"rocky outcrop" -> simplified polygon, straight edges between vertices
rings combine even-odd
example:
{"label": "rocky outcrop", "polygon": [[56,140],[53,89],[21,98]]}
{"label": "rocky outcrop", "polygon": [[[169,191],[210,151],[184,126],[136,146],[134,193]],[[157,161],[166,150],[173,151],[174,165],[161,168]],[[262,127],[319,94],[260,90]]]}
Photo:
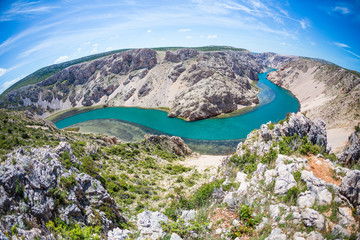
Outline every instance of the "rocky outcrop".
{"label": "rocky outcrop", "polygon": [[[99,181],[85,173],[77,174],[78,170],[73,168],[67,169],[59,160],[61,154],[65,152],[69,153],[70,161],[76,161],[76,157],[72,153],[70,145],[65,142],[60,142],[59,146],[53,149],[48,147],[40,148],[34,148],[26,151],[20,148],[7,156],[7,160],[0,166],[0,209],[2,217],[0,222],[5,231],[11,232],[11,227],[15,225],[20,226],[28,225],[22,229],[26,230],[31,224],[31,227],[38,230],[38,234],[44,235],[46,232],[45,224],[58,218],[67,223],[74,222],[79,224],[92,226],[101,223],[105,231],[112,229],[125,220],[116,204]],[[105,209],[112,217],[104,213]]]}
{"label": "rocky outcrop", "polygon": [[171,152],[179,156],[188,156],[192,154],[192,150],[188,147],[180,137],[174,136],[170,137],[166,135],[145,135],[144,138],[143,143],[148,144],[160,144],[166,148]]}
{"label": "rocky outcrop", "polygon": [[317,145],[327,151],[330,151],[327,148],[327,137],[326,124],[321,120],[313,121],[308,118],[304,115],[300,113],[291,113],[286,119],[286,120],[276,124],[269,123],[261,126],[260,130],[254,130],[249,134],[244,142],[240,142],[238,146],[236,151],[238,155],[242,155],[246,152],[244,149],[249,149],[252,153],[256,153],[263,154],[268,152],[275,142],[277,143],[285,137],[296,136],[300,138],[307,137],[310,142]]}
{"label": "rocky outcrop", "polygon": [[162,228],[161,225],[163,223],[167,223],[168,219],[168,217],[163,214],[159,212],[158,212],[145,211],[137,215],[137,226],[140,231],[140,235],[138,239],[140,240],[147,239],[156,240],[160,238],[164,237],[165,233]]}
{"label": "rocky outcrop", "polygon": [[358,213],[359,215],[360,197],[360,171],[356,170],[355,171],[351,171],[347,173],[345,177],[344,177],[340,187],[341,189],[341,193],[352,203],[354,207],[358,207]]}
{"label": "rocky outcrop", "polygon": [[135,49],[114,54],[91,61],[73,65],[36,84],[27,86],[7,94],[0,105],[9,108],[27,108],[38,115],[47,116],[51,112],[77,107],[100,105],[115,106],[131,106],[151,108],[166,107],[170,108],[169,117],[180,117],[190,121],[202,119],[234,111],[247,106],[254,106],[259,103],[257,96],[259,89],[254,86],[253,81],[258,80],[257,73],[264,71],[269,62],[278,65],[282,62],[286,62],[291,58],[274,54],[256,55],[247,50],[237,51],[230,50],[202,52],[192,49],[181,49],[174,51],[156,51],[149,49]]}
{"label": "rocky outcrop", "polygon": [[360,131],[352,133],[349,137],[348,142],[345,147],[343,151],[343,152],[338,155],[338,160],[348,166],[351,166],[355,164],[360,162]]}

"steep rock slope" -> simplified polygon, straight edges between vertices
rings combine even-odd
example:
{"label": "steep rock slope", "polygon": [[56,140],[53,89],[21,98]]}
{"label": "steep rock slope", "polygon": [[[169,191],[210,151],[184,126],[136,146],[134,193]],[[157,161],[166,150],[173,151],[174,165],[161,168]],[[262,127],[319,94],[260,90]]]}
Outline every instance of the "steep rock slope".
{"label": "steep rock slope", "polygon": [[9,93],[3,98],[1,106],[8,108],[25,108],[35,112],[39,115],[47,116],[51,111],[64,110],[74,107],[101,105],[105,104],[111,106],[133,106],[154,108],[159,107],[170,107],[169,117],[181,117],[191,121],[210,117],[224,113],[231,112],[246,106],[253,106],[258,103],[257,93],[260,91],[251,83],[257,79],[257,73],[266,69],[261,59],[247,50],[241,51],[219,51],[201,52],[190,49],[182,49],[174,51],[156,51],[149,49],[136,49],[114,54],[91,61],[78,64],[69,67],[44,80],[39,83],[27,86]]}
{"label": "steep rock slope", "polygon": [[301,111],[312,119],[322,118],[328,126],[329,139],[329,143],[337,153],[345,145],[347,138],[353,130],[353,128],[360,120],[360,77],[357,73],[341,68],[337,66],[324,63],[310,59],[299,58],[291,61],[283,65],[279,70],[268,74],[268,79],[276,84],[289,90],[298,98],[301,104]]}

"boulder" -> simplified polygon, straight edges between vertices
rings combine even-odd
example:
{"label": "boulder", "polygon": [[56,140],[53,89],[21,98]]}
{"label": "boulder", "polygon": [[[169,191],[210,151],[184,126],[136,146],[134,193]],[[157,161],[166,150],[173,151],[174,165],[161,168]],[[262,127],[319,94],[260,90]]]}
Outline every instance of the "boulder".
{"label": "boulder", "polygon": [[323,215],[322,215],[318,212],[314,210],[309,208],[306,208],[301,211],[302,220],[307,227],[314,227],[319,230],[322,230],[324,227],[325,219]]}
{"label": "boulder", "polygon": [[164,237],[165,233],[161,227],[161,223],[167,223],[168,219],[168,217],[163,214],[159,212],[158,212],[145,211],[137,215],[137,226],[140,231],[140,235],[139,239],[151,239],[156,240],[160,238]]}
{"label": "boulder", "polygon": [[266,238],[264,239],[267,240],[286,240],[287,238],[285,234],[283,234],[281,229],[280,228],[277,228],[273,229],[270,235]]}
{"label": "boulder", "polygon": [[178,234],[174,233],[173,232],[170,238],[170,240],[182,240],[182,239]]}
{"label": "boulder", "polygon": [[318,232],[317,231],[313,231],[309,233],[307,237],[307,240],[322,240],[324,239],[322,235]]}
{"label": "boulder", "polygon": [[345,147],[342,153],[338,155],[338,159],[341,163],[342,162],[347,165],[352,165],[360,162],[360,132],[353,132],[349,137],[348,142]]}
{"label": "boulder", "polygon": [[109,231],[107,237],[108,240],[125,240],[130,239],[130,237],[131,231],[124,229],[114,228],[113,230]]}
{"label": "boulder", "polygon": [[288,172],[281,172],[281,175],[276,178],[274,193],[277,194],[286,194],[290,188],[298,186],[297,185],[297,183],[294,178],[292,174]]}
{"label": "boulder", "polygon": [[301,172],[301,179],[306,182],[308,190],[312,192],[315,195],[319,205],[326,205],[330,204],[333,198],[332,194],[331,193],[328,189],[328,184],[323,180],[316,177],[315,176],[311,171],[304,170],[302,171]]}
{"label": "boulder", "polygon": [[356,170],[352,171],[349,171],[343,179],[340,186],[340,191],[354,206],[355,207],[360,205],[360,171]]}
{"label": "boulder", "polygon": [[183,222],[188,223],[192,220],[195,219],[197,212],[198,211],[192,210],[183,210],[181,215],[180,217],[185,221]]}
{"label": "boulder", "polygon": [[315,202],[316,197],[315,196],[311,191],[307,191],[300,193],[297,200],[297,204],[299,207],[300,208],[305,208],[312,207]]}

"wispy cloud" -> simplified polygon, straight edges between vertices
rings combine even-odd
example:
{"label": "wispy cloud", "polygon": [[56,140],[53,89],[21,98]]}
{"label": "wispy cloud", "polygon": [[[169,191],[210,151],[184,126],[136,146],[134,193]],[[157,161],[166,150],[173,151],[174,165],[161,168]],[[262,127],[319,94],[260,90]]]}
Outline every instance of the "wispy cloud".
{"label": "wispy cloud", "polygon": [[192,30],[190,29],[180,29],[177,31],[182,32],[188,32]]}
{"label": "wispy cloud", "polygon": [[186,36],[186,39],[192,39],[194,37],[190,36]]}
{"label": "wispy cloud", "polygon": [[210,39],[214,39],[218,37],[219,36],[215,34],[213,35],[208,35],[207,38]]}
{"label": "wispy cloud", "polygon": [[22,79],[25,76],[22,76],[18,77],[12,80],[4,82],[1,86],[0,90],[0,94],[1,93],[11,86],[12,85]]}
{"label": "wispy cloud", "polygon": [[6,73],[7,71],[7,69],[1,68],[0,69],[0,77]]}
{"label": "wispy cloud", "polygon": [[65,61],[69,59],[69,57],[67,56],[61,56],[55,60],[54,63],[57,64]]}
{"label": "wispy cloud", "polygon": [[117,36],[112,36],[108,39],[112,40],[120,38],[119,37],[119,35],[115,35]]}
{"label": "wispy cloud", "polygon": [[147,33],[151,33],[152,31],[153,30],[149,29],[148,28]]}
{"label": "wispy cloud", "polygon": [[350,11],[347,7],[343,7],[337,6],[333,8],[333,12],[338,12],[345,15],[350,13]]}
{"label": "wispy cloud", "polygon": [[342,48],[351,48],[349,46],[343,43],[335,42],[334,41],[334,45],[335,45]]}
{"label": "wispy cloud", "polygon": [[343,43],[335,42],[334,41],[334,45],[335,45],[341,48],[347,52],[360,59],[360,55],[354,52],[349,50],[350,48],[351,50],[351,47]]}
{"label": "wispy cloud", "polygon": [[347,49],[344,49],[345,51],[351,54],[360,59],[360,55],[357,54]]}
{"label": "wispy cloud", "polygon": [[23,17],[30,16],[38,14],[47,13],[59,7],[52,5],[44,5],[39,1],[25,1],[21,0],[13,3],[7,11],[5,11],[1,14],[0,21],[8,21],[12,20],[17,17]]}

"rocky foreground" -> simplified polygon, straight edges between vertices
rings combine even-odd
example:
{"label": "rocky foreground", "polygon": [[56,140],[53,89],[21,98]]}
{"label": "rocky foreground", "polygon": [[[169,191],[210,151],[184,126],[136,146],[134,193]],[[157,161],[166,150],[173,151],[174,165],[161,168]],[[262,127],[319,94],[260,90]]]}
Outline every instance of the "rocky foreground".
{"label": "rocky foreground", "polygon": [[55,111],[65,110],[75,107],[102,105],[113,106],[130,106],[152,108],[169,108],[169,117],[179,117],[192,121],[211,117],[224,113],[228,113],[249,106],[254,106],[259,103],[257,96],[259,89],[254,85],[258,79],[257,73],[265,71],[268,66],[277,66],[294,58],[275,54],[254,54],[246,50],[209,51],[205,52],[189,49],[181,49],[174,51],[157,51],[150,49],[135,49],[114,54],[91,61],[77,64],[64,69],[36,84],[32,84],[6,94],[0,103],[2,107],[14,109],[27,109],[39,115],[46,116]]}
{"label": "rocky foreground", "polygon": [[86,135],[58,130],[51,123],[36,118],[31,114],[1,110],[0,125],[1,164],[0,169],[0,239],[200,239],[350,239],[359,239],[360,201],[360,171],[352,169],[358,168],[360,147],[355,136],[338,160],[335,155],[329,153],[325,123],[320,120],[313,122],[301,113],[293,114],[278,123],[269,123],[250,133],[245,141],[239,144],[235,154],[224,159],[217,172],[200,171],[183,165],[182,159],[192,153],[179,137],[147,136],[142,142],[129,144],[117,142],[114,138],[98,135]]}

